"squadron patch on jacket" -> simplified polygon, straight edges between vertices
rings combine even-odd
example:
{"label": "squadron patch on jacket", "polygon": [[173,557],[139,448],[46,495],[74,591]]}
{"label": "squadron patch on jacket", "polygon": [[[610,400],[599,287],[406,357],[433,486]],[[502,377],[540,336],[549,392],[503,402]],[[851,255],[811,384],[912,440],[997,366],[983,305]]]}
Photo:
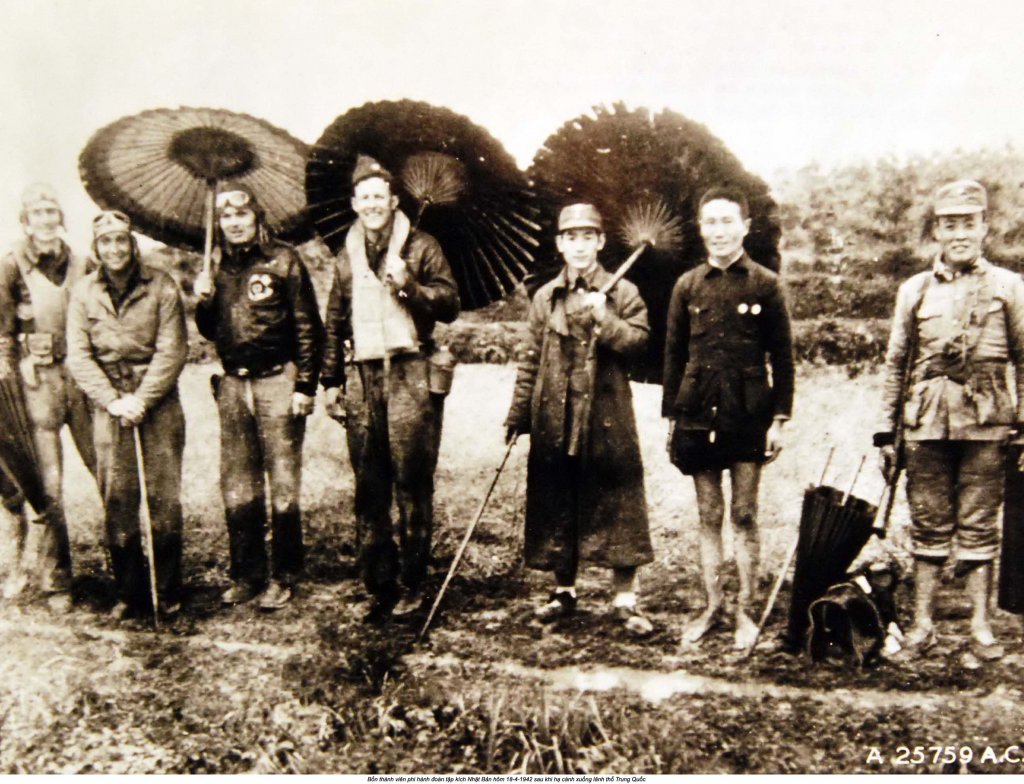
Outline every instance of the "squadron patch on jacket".
{"label": "squadron patch on jacket", "polygon": [[265,273],[254,273],[249,277],[248,288],[248,296],[251,302],[259,302],[267,299],[274,294],[273,280],[273,276]]}

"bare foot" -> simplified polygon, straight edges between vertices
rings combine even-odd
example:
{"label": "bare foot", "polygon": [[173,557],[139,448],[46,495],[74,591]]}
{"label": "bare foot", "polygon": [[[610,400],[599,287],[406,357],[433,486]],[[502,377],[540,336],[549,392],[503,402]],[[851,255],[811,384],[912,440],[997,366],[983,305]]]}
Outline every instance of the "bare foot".
{"label": "bare foot", "polygon": [[695,645],[710,631],[719,624],[720,618],[719,607],[712,607],[707,609],[699,616],[684,626],[681,640],[681,644],[685,646]]}
{"label": "bare foot", "polygon": [[758,627],[748,615],[742,611],[737,611],[736,618],[736,624],[734,638],[734,649],[739,650],[745,650],[755,643],[758,631]]}

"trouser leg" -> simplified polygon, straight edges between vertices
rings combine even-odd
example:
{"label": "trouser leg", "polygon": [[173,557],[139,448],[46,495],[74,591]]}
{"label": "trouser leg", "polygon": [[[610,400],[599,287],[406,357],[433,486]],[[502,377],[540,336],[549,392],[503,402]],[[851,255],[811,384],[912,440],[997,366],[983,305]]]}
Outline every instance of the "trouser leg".
{"label": "trouser leg", "polygon": [[997,442],[960,442],[961,457],[956,481],[957,517],[955,540],[957,558],[962,561],[989,562],[995,558],[999,543],[999,513],[1003,501],[1004,479],[1004,464],[1001,444]]}
{"label": "trouser leg", "polygon": [[39,587],[43,592],[64,591],[70,589],[71,571],[70,543],[62,498],[62,450],[59,432],[67,417],[67,407],[64,370],[61,365],[38,366],[34,386],[24,385],[25,397],[29,418],[34,430],[34,442],[49,508],[44,519],[29,527],[26,548],[33,560]]}
{"label": "trouser leg", "polygon": [[403,585],[412,593],[419,591],[427,575],[432,541],[434,476],[437,460],[440,424],[435,406],[428,391],[426,360],[417,358],[394,363],[391,368],[392,376],[387,404],[389,429],[388,433],[400,527],[401,573]]}
{"label": "trouser leg", "polygon": [[226,375],[222,380],[217,397],[220,420],[221,455],[221,486],[226,515],[229,538],[231,580],[259,584],[267,577],[267,557],[265,543],[266,509],[262,453],[255,420],[247,405],[244,380]]}
{"label": "trouser leg", "polygon": [[955,529],[958,504],[957,491],[959,468],[959,450],[954,442],[938,441],[907,442],[906,451],[907,494],[911,514],[913,553],[918,558],[937,560],[945,560],[949,554]]}
{"label": "trouser leg", "polygon": [[349,378],[345,395],[348,416],[347,439],[355,480],[355,511],[360,564],[364,583],[368,592],[375,595],[395,592],[399,569],[399,553],[394,540],[390,513],[392,501],[392,470],[388,432],[387,406],[383,398],[381,363],[359,363]]}
{"label": "trouser leg", "polygon": [[105,530],[117,595],[119,600],[137,609],[144,609],[148,603],[147,576],[139,524],[139,483],[131,428],[125,428],[105,411],[97,410],[94,420],[94,444],[97,457],[97,477],[104,508]]}
{"label": "trouser leg", "polygon": [[304,551],[299,500],[301,484],[302,452],[306,422],[305,418],[292,416],[291,400],[294,383],[293,374],[289,372],[252,382],[254,400],[257,407],[257,424],[264,469],[270,486],[271,574],[276,579],[286,582],[294,582],[302,568]]}
{"label": "trouser leg", "polygon": [[181,500],[181,483],[185,434],[185,424],[180,402],[175,392],[152,410],[140,427],[155,558],[158,593],[161,603],[172,604],[181,598],[182,581],[183,519]]}
{"label": "trouser leg", "polygon": [[97,467],[97,458],[93,438],[92,413],[86,396],[73,380],[65,368],[65,386],[67,402],[67,424],[74,443],[81,459],[92,476],[96,477]]}

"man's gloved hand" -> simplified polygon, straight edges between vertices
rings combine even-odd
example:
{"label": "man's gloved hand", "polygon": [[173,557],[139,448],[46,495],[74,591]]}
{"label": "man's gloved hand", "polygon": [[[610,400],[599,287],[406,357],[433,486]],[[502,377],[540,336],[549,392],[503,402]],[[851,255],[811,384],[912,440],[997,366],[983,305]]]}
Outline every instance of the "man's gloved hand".
{"label": "man's gloved hand", "polygon": [[396,291],[403,289],[408,282],[409,278],[408,266],[404,260],[399,256],[395,254],[387,254],[385,261],[385,281]]}
{"label": "man's gloved hand", "polygon": [[896,468],[896,450],[894,445],[889,444],[879,448],[879,468],[883,477],[887,483],[891,482]]}
{"label": "man's gloved hand", "polygon": [[204,271],[201,270],[193,282],[193,292],[200,301],[207,302],[213,297],[215,287],[212,277]]}
{"label": "man's gloved hand", "polygon": [[325,395],[325,409],[328,416],[343,425],[347,423],[347,416],[341,396],[341,387],[331,387],[326,390]]}
{"label": "man's gloved hand", "polygon": [[316,398],[297,391],[293,392],[291,408],[292,415],[296,417],[305,417],[310,415],[314,408]]}
{"label": "man's gloved hand", "polygon": [[146,413],[146,409],[142,400],[133,394],[128,394],[121,397],[123,407],[121,417],[131,426],[135,426],[141,423],[145,417]]}

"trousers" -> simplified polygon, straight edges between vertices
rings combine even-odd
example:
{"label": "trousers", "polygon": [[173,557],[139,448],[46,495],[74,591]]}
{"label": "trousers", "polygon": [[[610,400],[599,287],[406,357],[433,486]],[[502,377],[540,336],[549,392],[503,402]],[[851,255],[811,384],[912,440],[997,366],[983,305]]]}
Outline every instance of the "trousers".
{"label": "trousers", "polygon": [[289,363],[282,372],[265,378],[253,379],[227,375],[222,378],[215,393],[220,418],[221,484],[229,536],[231,580],[260,584],[268,578],[268,557],[265,536],[267,528],[267,484],[270,496],[270,543],[269,576],[287,583],[296,579],[303,565],[303,545],[299,499],[305,419],[291,414],[291,400],[294,387],[295,367]]}
{"label": "trousers", "polygon": [[79,454],[92,475],[97,474],[97,462],[92,434],[91,413],[85,396],[75,384],[61,362],[48,365],[35,366],[32,378],[22,378],[28,416],[33,428],[34,441],[45,492],[49,503],[49,513],[36,524],[19,526],[17,536],[24,536],[17,549],[21,554],[19,569],[32,572],[40,590],[44,592],[64,591],[70,589],[71,571],[71,556],[67,522],[62,500],[63,472],[63,453],[60,436],[61,427],[67,424]]}
{"label": "trousers", "polygon": [[[133,608],[143,610],[151,607],[148,564],[143,548],[140,524],[140,475],[132,427],[124,427],[104,410],[94,412],[94,434],[98,468],[98,481],[104,506],[106,535],[118,598]],[[136,427],[140,436],[153,540],[157,592],[162,603],[171,604],[179,600],[181,595],[182,527],[181,487],[183,455],[185,444],[185,420],[176,390],[150,410],[141,424]]]}
{"label": "trousers", "polygon": [[[359,362],[349,377],[345,392],[347,442],[355,478],[355,511],[358,549],[364,584],[371,594],[378,595],[397,590],[398,579],[411,593],[419,590],[426,579],[432,542],[434,477],[440,442],[444,397],[429,392],[427,359],[418,355],[392,358],[386,397],[383,362],[378,360]],[[398,510],[398,541],[396,545],[391,514],[393,500]]]}

